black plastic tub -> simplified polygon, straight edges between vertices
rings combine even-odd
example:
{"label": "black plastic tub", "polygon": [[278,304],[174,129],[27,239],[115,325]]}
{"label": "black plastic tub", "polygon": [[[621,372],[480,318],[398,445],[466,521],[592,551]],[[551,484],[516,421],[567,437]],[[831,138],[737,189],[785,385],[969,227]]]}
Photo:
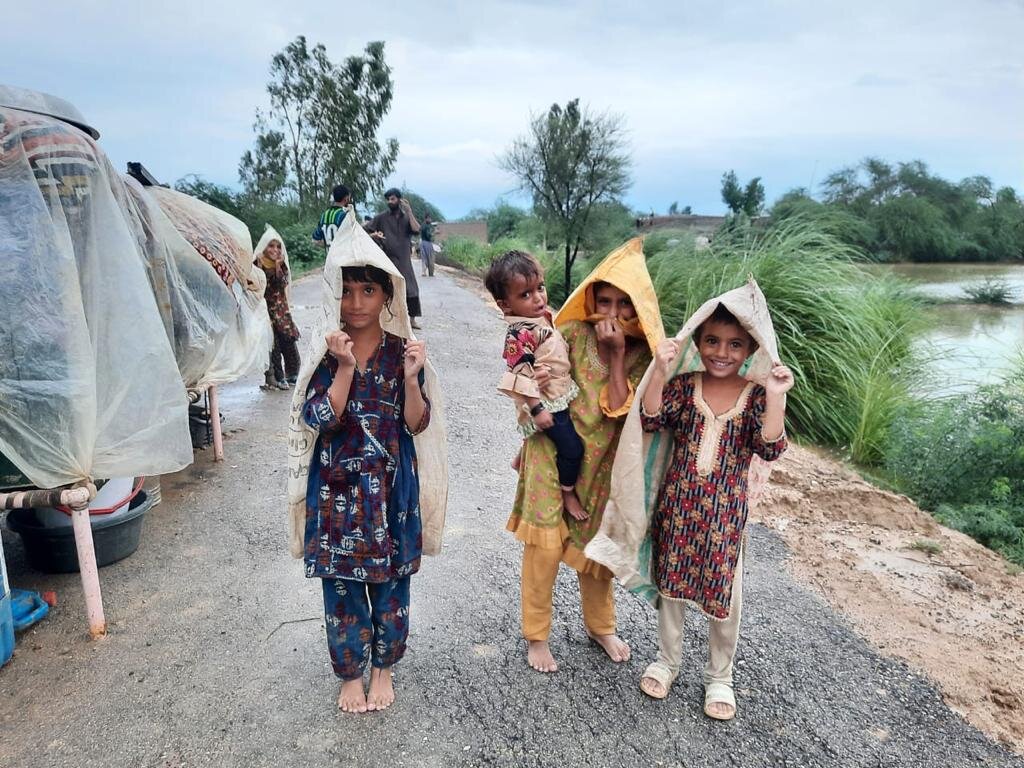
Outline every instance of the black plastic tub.
{"label": "black plastic tub", "polygon": [[[16,509],[9,512],[7,518],[7,527],[20,535],[30,564],[35,569],[49,573],[70,573],[79,571],[77,551],[72,526],[50,527],[41,524],[34,509]],[[101,567],[118,561],[132,554],[139,545],[145,513],[153,506],[145,491],[140,491],[132,501],[126,513],[107,516],[93,516],[91,522],[97,565]]]}

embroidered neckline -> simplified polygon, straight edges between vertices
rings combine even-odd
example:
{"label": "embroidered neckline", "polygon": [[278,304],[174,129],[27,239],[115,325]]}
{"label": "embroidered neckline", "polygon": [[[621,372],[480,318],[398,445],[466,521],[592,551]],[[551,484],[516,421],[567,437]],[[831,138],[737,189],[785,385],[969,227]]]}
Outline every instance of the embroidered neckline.
{"label": "embroidered neckline", "polygon": [[715,414],[710,405],[703,399],[702,372],[697,372],[694,377],[694,392],[693,397],[697,408],[706,419],[701,435],[697,454],[696,465],[698,476],[708,477],[713,471],[724,429],[730,420],[741,413],[754,385],[752,381],[747,382],[733,406],[721,414]]}
{"label": "embroidered neckline", "polygon": [[357,360],[354,370],[358,374],[364,377],[371,371],[374,370],[382,349],[385,345],[388,336],[387,332],[382,330],[381,340],[377,347],[367,360],[365,367],[361,369]]}

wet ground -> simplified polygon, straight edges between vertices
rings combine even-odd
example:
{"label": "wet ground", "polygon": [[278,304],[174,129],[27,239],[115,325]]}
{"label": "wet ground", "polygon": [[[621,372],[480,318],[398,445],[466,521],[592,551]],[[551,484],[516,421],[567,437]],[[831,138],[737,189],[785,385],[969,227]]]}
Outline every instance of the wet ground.
{"label": "wet ground", "polygon": [[[739,715],[731,724],[709,721],[701,712],[700,670],[706,649],[706,624],[692,615],[684,670],[666,701],[654,702],[638,692],[639,675],[656,650],[654,614],[644,602],[618,592],[620,631],[633,647],[634,659],[613,666],[584,636],[574,578],[564,568],[557,585],[552,643],[563,669],[548,678],[528,670],[518,629],[518,545],[504,530],[516,480],[507,465],[517,446],[510,405],[496,394],[503,323],[470,283],[446,273],[421,280],[428,351],[446,388],[452,483],[444,552],[413,578],[410,650],[396,672],[397,705],[382,713],[343,715],[334,707],[337,690],[325,648],[319,585],[303,578],[300,566],[286,553],[285,444],[289,393],[258,391],[256,375],[223,390],[226,462],[214,465],[210,450],[197,453],[195,465],[163,480],[163,503],[148,516],[141,546],[133,556],[100,571],[110,635],[97,642],[88,641],[78,576],[47,576],[28,569],[18,538],[3,531],[11,581],[19,587],[58,590],[60,603],[50,618],[19,638],[15,659],[0,672],[0,766],[275,766],[348,765],[387,766],[486,765],[665,766],[1023,766],[1024,762],[984,737],[945,706],[932,684],[870,648],[836,612],[790,577],[783,563],[788,554],[776,533],[754,526],[745,577],[746,595],[736,674]],[[294,286],[297,319],[303,324],[319,294],[316,276]]]}

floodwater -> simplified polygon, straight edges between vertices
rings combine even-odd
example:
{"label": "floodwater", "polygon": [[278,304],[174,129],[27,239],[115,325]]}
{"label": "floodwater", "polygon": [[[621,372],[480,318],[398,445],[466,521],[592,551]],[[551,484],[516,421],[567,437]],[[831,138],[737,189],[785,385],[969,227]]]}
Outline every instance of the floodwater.
{"label": "floodwater", "polygon": [[921,341],[923,351],[930,361],[929,365],[935,374],[933,382],[937,394],[967,391],[983,384],[996,382],[1020,350],[1024,352],[1024,265],[1000,264],[896,264],[877,268],[893,272],[913,282],[923,295],[949,302],[965,297],[964,287],[989,278],[1005,283],[1015,292],[1013,305],[1000,307],[965,303],[943,303],[929,309],[934,324]]}

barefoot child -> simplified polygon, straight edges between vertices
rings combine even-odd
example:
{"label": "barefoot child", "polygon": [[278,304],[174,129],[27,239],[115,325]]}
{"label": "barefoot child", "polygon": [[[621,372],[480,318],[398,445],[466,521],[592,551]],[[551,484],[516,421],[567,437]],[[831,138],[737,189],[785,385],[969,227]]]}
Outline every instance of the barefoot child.
{"label": "barefoot child", "polygon": [[[753,456],[769,462],[778,458],[787,446],[784,430],[785,394],[794,384],[791,371],[779,363],[774,336],[763,296],[752,279],[748,285],[705,303],[677,336],[659,345],[654,362],[643,383],[639,413],[631,415],[632,438],[639,429],[651,434],[630,461],[622,450],[613,472],[614,512],[606,516],[606,525],[587,553],[612,566],[627,586],[655,598],[658,606],[659,651],[657,660],[646,668],[640,688],[653,698],[665,698],[681,663],[684,608],[689,602],[710,618],[709,657],[704,673],[706,714],[714,719],[731,720],[736,710],[732,687],[732,670],[742,605],[743,534],[748,512],[748,473]],[[633,471],[644,477],[643,465],[662,467],[648,472],[647,499],[655,489],[653,514],[649,520],[650,549],[637,545],[636,503],[644,504],[644,490],[634,488],[635,499],[623,499],[620,481]]]}
{"label": "barefoot child", "polygon": [[[524,440],[515,505],[506,527],[524,544],[521,589],[523,637],[528,641],[527,663],[538,672],[554,672],[559,669],[548,643],[551,628],[554,584],[561,562],[576,570],[586,633],[614,662],[626,662],[631,651],[617,634],[611,571],[585,556],[583,550],[600,526],[610,488],[611,471],[624,419],[630,409],[636,388],[656,346],[664,335],[655,292],[646,268],[641,239],[635,238],[608,255],[567,299],[554,321],[568,344],[571,376],[581,391],[570,403],[571,419],[586,447],[576,487],[586,517],[579,519],[565,513],[555,459],[555,445],[540,433]],[[538,381],[543,378],[544,369],[538,370]]]}
{"label": "barefoot child", "polygon": [[[516,401],[520,426],[526,438],[541,430],[555,445],[559,482],[565,510],[576,520],[586,519],[587,514],[581,505],[575,489],[583,457],[584,446],[570,418],[569,404],[580,392],[570,373],[569,352],[564,339],[552,322],[553,315],[547,303],[543,269],[534,256],[520,251],[509,251],[493,260],[485,279],[485,284],[508,322],[503,355],[508,368],[497,389]],[[539,369],[545,370],[542,384],[536,376]]]}
{"label": "barefoot child", "polygon": [[[446,481],[434,464],[445,460],[434,374],[426,366],[425,342],[412,340],[400,275],[348,215],[332,242],[324,275],[327,311],[336,311],[301,378],[293,403],[290,449],[291,551],[304,559],[306,576],[321,578],[329,652],[335,674],[343,681],[337,704],[346,713],[385,709],[394,701],[391,669],[404,655],[409,630],[410,578],[419,568],[421,554],[435,554],[439,547]],[[368,691],[364,691],[364,671],[372,665]]]}

